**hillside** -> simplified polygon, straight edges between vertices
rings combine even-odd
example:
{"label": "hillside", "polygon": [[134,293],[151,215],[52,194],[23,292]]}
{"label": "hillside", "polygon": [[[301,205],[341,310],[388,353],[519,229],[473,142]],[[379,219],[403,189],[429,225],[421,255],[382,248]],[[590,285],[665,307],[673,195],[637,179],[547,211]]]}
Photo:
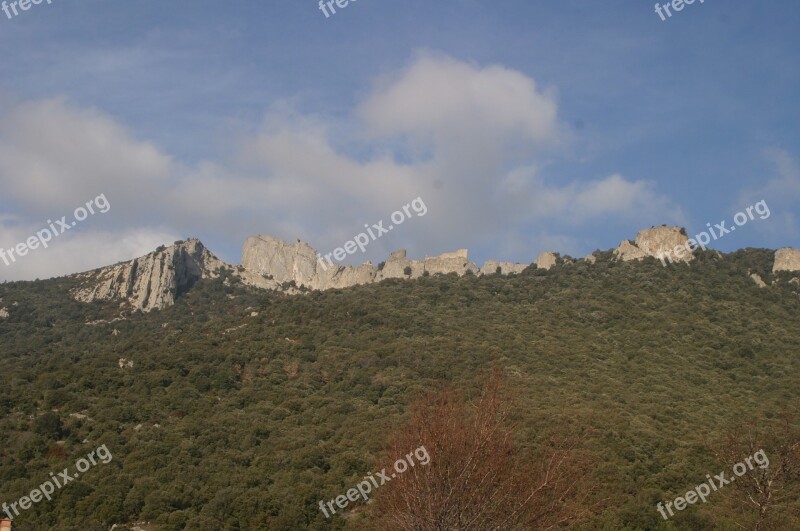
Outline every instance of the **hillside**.
{"label": "hillside", "polygon": [[[790,273],[773,273],[774,251],[750,249],[723,256],[700,251],[693,263],[663,266],[653,258],[632,262],[616,261],[611,252],[597,253],[597,262],[558,263],[548,271],[531,266],[519,275],[425,276],[297,295],[248,287],[231,270],[219,269],[217,278],[201,278],[167,308],[147,313],[122,311],[118,301],[80,303],[69,295],[82,281],[72,278],[0,284],[0,306],[8,308],[8,317],[0,320],[0,360],[4,382],[0,392],[0,500],[14,500],[98,445],[105,444],[115,458],[57,493],[52,501],[37,504],[15,523],[15,529],[107,529],[113,524],[147,521],[155,529],[362,529],[372,524],[362,506],[326,521],[316,504],[346,490],[372,469],[389,433],[407,417],[407,403],[446,382],[473,394],[493,366],[500,367],[521,398],[515,413],[522,430],[521,446],[534,448],[540,441],[541,426],[593,427],[588,445],[597,460],[596,485],[605,503],[582,527],[598,529],[710,529],[733,525],[720,497],[689,508],[665,524],[653,506],[687,490],[720,467],[706,445],[738,421],[752,419],[754,424],[800,406],[800,302]],[[761,289],[748,275],[756,272],[768,285]]]}

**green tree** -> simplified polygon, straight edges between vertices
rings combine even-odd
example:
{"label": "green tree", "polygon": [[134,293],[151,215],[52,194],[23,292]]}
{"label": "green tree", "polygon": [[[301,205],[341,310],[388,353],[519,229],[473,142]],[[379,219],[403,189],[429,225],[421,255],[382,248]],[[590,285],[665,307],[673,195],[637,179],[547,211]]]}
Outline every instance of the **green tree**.
{"label": "green tree", "polygon": [[36,419],[34,423],[34,433],[38,434],[49,439],[58,440],[61,438],[64,433],[64,428],[61,420],[58,414],[48,411]]}

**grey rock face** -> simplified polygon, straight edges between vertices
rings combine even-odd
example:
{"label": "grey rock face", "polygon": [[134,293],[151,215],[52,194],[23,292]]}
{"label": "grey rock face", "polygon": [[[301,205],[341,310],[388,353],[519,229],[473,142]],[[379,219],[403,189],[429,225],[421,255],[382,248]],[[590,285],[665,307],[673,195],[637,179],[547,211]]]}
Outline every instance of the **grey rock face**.
{"label": "grey rock face", "polygon": [[494,260],[487,260],[479,272],[484,275],[495,274],[500,267],[500,273],[505,275],[513,273],[518,274],[522,272],[526,268],[530,266],[527,264],[523,264],[506,262],[502,262]]}
{"label": "grey rock face", "polygon": [[[201,279],[218,277],[221,271],[227,271],[249,285],[293,294],[307,290],[325,290],[367,284],[393,278],[414,279],[422,276],[455,273],[460,276],[471,272],[475,274],[495,274],[500,267],[501,274],[520,273],[529,266],[524,264],[487,260],[481,269],[469,260],[467,248],[419,260],[410,260],[404,248],[393,252],[379,270],[369,261],[357,267],[326,263],[309,244],[299,240],[291,243],[270,236],[262,235],[248,238],[243,247],[242,266],[234,267],[218,259],[196,239],[180,242],[136,259],[74,276],[84,282],[71,293],[75,299],[84,302],[120,300],[131,309],[147,312],[172,305],[179,296]],[[694,258],[688,250],[679,257],[675,253],[675,246],[687,247],[688,237],[681,227],[654,227],[639,232],[635,243],[625,240],[613,251],[618,259],[626,261],[654,257],[688,262]],[[775,253],[774,271],[800,271],[800,249],[784,248]],[[533,263],[540,269],[550,269],[559,261],[558,254],[544,251]],[[753,275],[752,279],[759,287],[766,285],[760,277]],[[8,318],[8,309],[1,308],[0,319]],[[590,254],[584,260],[593,264],[597,258]],[[293,282],[295,287],[287,286]]]}
{"label": "grey rock face", "polygon": [[376,272],[370,263],[355,267],[351,266],[342,266],[318,260],[317,252],[308,244],[299,240],[291,244],[270,236],[262,235],[248,238],[243,247],[242,265],[247,271],[272,280],[279,285],[293,280],[297,286],[320,290],[345,287],[373,282]]}
{"label": "grey rock face", "polygon": [[[401,249],[391,253],[385,262],[383,268],[376,273],[375,281],[379,281],[390,278],[417,278],[422,276],[424,272],[424,266],[418,261],[412,261],[408,259],[405,249]],[[407,275],[405,271],[407,267],[411,267],[411,274]]]}
{"label": "grey rock face", "polygon": [[648,256],[645,252],[638,248],[635,244],[628,240],[623,240],[614,252],[615,256],[619,259],[623,261],[639,260]]}
{"label": "grey rock face", "polygon": [[618,259],[625,261],[640,260],[646,257],[663,258],[666,263],[677,261],[689,262],[695,258],[688,250],[679,255],[674,252],[676,247],[686,247],[689,238],[682,227],[664,227],[654,227],[640,231],[637,236],[635,245],[627,240],[622,242],[614,252]]}
{"label": "grey rock face", "polygon": [[539,256],[535,262],[538,268],[548,270],[554,266],[557,262],[557,254],[550,252],[542,252]]}
{"label": "grey rock face", "polygon": [[[385,263],[383,269],[376,274],[376,281],[391,278],[418,278],[426,274],[431,275],[455,273],[461,276],[470,271],[475,274],[480,273],[477,265],[469,261],[467,248],[433,257],[427,257],[423,260],[407,260],[405,249],[401,249],[392,253]],[[411,269],[410,275],[406,274],[406,267]]]}
{"label": "grey rock face", "polygon": [[[418,278],[427,273],[431,275],[453,273],[462,275],[469,271],[479,273],[478,267],[468,260],[468,251],[464,249],[421,260],[409,260],[404,249],[393,252],[379,271],[370,261],[359,266],[343,266],[330,263],[319,258],[316,251],[308,244],[299,240],[290,244],[273,237],[264,235],[248,238],[243,249],[242,266],[250,273],[266,278],[270,278],[279,284],[294,281],[297,286],[322,290],[370,283],[392,278]],[[410,267],[410,274],[406,273]]]}
{"label": "grey rock face", "polygon": [[[422,276],[455,273],[460,276],[467,274],[494,274],[499,266],[502,274],[521,273],[528,265],[488,260],[482,271],[468,259],[468,249],[463,249],[419,260],[409,260],[404,249],[392,252],[380,270],[370,262],[357,266],[345,266],[324,262],[310,245],[300,240],[291,243],[269,236],[261,235],[248,238],[243,247],[242,265],[237,268],[220,260],[195,239],[158,249],[154,252],[136,259],[76,275],[83,283],[71,293],[74,298],[82,302],[119,300],[131,310],[147,312],[171,306],[179,296],[201,279],[218,277],[221,270],[239,277],[246,285],[298,294],[302,289],[321,290],[341,288],[376,282],[391,278],[414,279]],[[542,253],[537,261],[540,267],[549,268],[557,261],[554,253]],[[5,312],[0,312],[0,318],[6,317]]]}
{"label": "grey rock face", "polygon": [[77,300],[83,302],[118,300],[127,301],[132,309],[147,312],[173,305],[176,297],[190,288],[198,280],[215,276],[217,269],[231,267],[218,259],[206,249],[199,240],[194,239],[184,242],[178,242],[170,247],[163,248],[139,258],[78,275],[77,278],[85,280],[85,284],[73,291],[72,295]]}
{"label": "grey rock face", "polygon": [[262,235],[248,238],[243,247],[242,265],[245,269],[253,272],[271,275],[275,281],[281,283],[294,280],[298,286],[304,285],[310,287],[311,281],[317,277],[317,259],[315,250],[308,244],[299,240],[294,243],[287,243],[281,240],[270,236]]}
{"label": "grey rock face", "polygon": [[800,249],[790,248],[779,248],[775,253],[775,258],[773,268],[773,272],[784,271],[800,271]]}
{"label": "grey rock face", "polygon": [[374,281],[377,272],[370,262],[357,266],[327,266],[328,269],[320,272],[318,268],[319,277],[312,283],[311,288],[321,290],[335,288],[343,288],[356,285],[368,284]]}
{"label": "grey rock face", "polygon": [[468,249],[461,249],[455,252],[447,253],[433,257],[426,257],[423,263],[424,271],[431,275],[440,274],[446,274],[454,272],[461,276],[470,271],[474,274],[479,273],[479,269],[476,264],[468,260]]}

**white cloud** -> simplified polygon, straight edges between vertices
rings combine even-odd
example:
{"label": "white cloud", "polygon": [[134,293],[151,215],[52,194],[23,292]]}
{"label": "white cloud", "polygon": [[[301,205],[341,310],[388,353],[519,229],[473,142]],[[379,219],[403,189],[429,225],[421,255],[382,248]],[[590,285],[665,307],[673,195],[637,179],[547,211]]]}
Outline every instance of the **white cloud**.
{"label": "white cloud", "polygon": [[514,170],[499,182],[500,188],[508,197],[508,202],[515,201],[520,207],[524,202],[530,207],[525,214],[527,219],[547,218],[566,225],[575,225],[604,216],[626,220],[647,221],[654,217],[653,222],[685,223],[686,219],[684,212],[667,198],[656,193],[654,183],[640,180],[631,181],[616,173],[598,180],[582,181],[574,181],[560,186],[547,183],[538,177],[536,167],[522,167]]}
{"label": "white cloud", "polygon": [[654,213],[660,221],[683,224],[686,220],[683,211],[679,208],[672,205],[671,201],[656,192],[654,183],[639,180],[631,181],[618,174],[613,174],[601,180],[578,184],[573,184],[568,187],[573,196],[568,209],[573,220],[580,221],[607,215],[617,215],[623,217],[647,218]]}
{"label": "white cloud", "polygon": [[415,144],[430,143],[438,150],[452,150],[469,158],[476,148],[479,153],[513,143],[529,143],[536,146],[554,142],[558,139],[557,106],[553,97],[540,91],[533,79],[519,72],[495,65],[483,68],[443,56],[422,55],[407,68],[379,83],[360,108],[360,114],[372,133],[379,136],[400,134],[411,138]]}
{"label": "white cloud", "polygon": [[[15,262],[8,258],[9,265],[0,259],[0,281],[27,280],[38,278],[48,278],[76,272],[85,271],[112,264],[146,254],[154,250],[158,245],[170,245],[179,238],[170,230],[132,229],[117,231],[89,230],[84,232],[66,233],[50,241],[47,248],[40,247],[29,251],[25,256],[17,257]],[[22,243],[44,227],[31,225],[18,225],[6,217],[0,220],[0,248],[8,249]]]}
{"label": "white cloud", "polygon": [[[4,199],[17,202],[29,213],[51,216],[57,211],[73,208],[107,190],[115,192],[108,197],[132,199],[138,204],[153,190],[163,187],[174,168],[171,159],[149,143],[136,140],[111,118],[94,109],[78,109],[68,104],[61,98],[19,103],[0,117],[0,184],[4,192]],[[125,201],[120,201],[120,209],[125,210]]]}
{"label": "white cloud", "polygon": [[[405,246],[414,257],[466,246],[481,246],[500,259],[531,261],[544,241],[575,241],[564,233],[587,221],[602,218],[645,220],[660,223],[681,215],[649,183],[614,175],[596,180],[577,179],[566,183],[546,182],[540,169],[562,138],[553,91],[542,91],[531,77],[498,65],[483,67],[428,53],[374,86],[346,123],[300,113],[285,104],[272,106],[258,132],[241,135],[233,160],[202,161],[192,167],[178,162],[154,144],[137,138],[123,126],[97,110],[77,108],[60,99],[26,102],[0,116],[0,185],[6,193],[0,200],[31,227],[42,223],[44,218],[65,214],[102,192],[114,206],[97,232],[75,235],[74,251],[96,253],[104,260],[129,258],[149,249],[142,246],[201,233],[225,241],[240,241],[257,232],[307,240],[321,251],[333,250],[362,230],[365,223],[376,223],[420,195],[425,200],[429,213],[373,243],[367,256],[357,256],[355,261],[384,259],[388,251]],[[35,275],[73,272],[103,261],[68,257],[65,244],[54,265],[37,269]],[[17,234],[3,234],[3,242],[16,243]],[[516,257],[498,254],[509,248],[519,249]]]}
{"label": "white cloud", "polygon": [[[384,218],[411,198],[422,195],[431,210],[419,226],[394,233],[378,252],[383,253],[392,247],[410,246],[417,255],[434,253],[453,247],[499,241],[498,235],[517,241],[522,226],[540,232],[550,224],[571,225],[604,216],[629,219],[641,217],[658,224],[682,218],[682,213],[656,192],[652,184],[615,175],[594,181],[547,184],[537,175],[538,165],[531,162],[558,144],[561,136],[554,96],[538,89],[534,80],[521,73],[499,66],[480,67],[442,56],[422,55],[406,68],[377,83],[358,108],[356,114],[364,128],[362,137],[377,155],[356,158],[335,147],[343,142],[331,134],[334,124],[289,112],[270,113],[264,133],[245,142],[241,157],[251,172],[261,176],[248,187],[256,198],[269,188],[271,199],[264,204],[289,226],[321,248],[336,246],[359,230],[362,223]],[[262,183],[261,194],[257,193],[256,181]]]}

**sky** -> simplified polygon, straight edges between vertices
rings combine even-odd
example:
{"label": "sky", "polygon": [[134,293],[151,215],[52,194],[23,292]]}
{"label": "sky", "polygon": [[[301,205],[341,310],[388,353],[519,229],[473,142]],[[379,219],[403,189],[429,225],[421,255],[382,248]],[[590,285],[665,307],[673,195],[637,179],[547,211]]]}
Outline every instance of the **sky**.
{"label": "sky", "polygon": [[[169,1],[45,0],[11,16],[0,14],[0,249],[13,249],[47,227],[56,230],[52,241],[0,266],[0,281],[45,278],[84,271],[139,256],[180,239],[196,237],[223,260],[238,264],[244,239],[257,234],[307,241],[324,255],[339,246],[418,198],[427,207],[344,260],[352,264],[381,261],[392,251],[404,247],[412,259],[468,247],[473,262],[495,259],[529,263],[545,250],[581,257],[597,249],[610,249],[652,225],[678,225],[695,235],[761,201],[770,210],[714,241],[711,247],[727,252],[742,248],[800,246],[800,102],[800,4],[795,1],[698,0],[662,21],[651,1],[441,0],[357,0],[327,16],[313,0]],[[92,210],[72,225],[77,209],[98,198]]]}

